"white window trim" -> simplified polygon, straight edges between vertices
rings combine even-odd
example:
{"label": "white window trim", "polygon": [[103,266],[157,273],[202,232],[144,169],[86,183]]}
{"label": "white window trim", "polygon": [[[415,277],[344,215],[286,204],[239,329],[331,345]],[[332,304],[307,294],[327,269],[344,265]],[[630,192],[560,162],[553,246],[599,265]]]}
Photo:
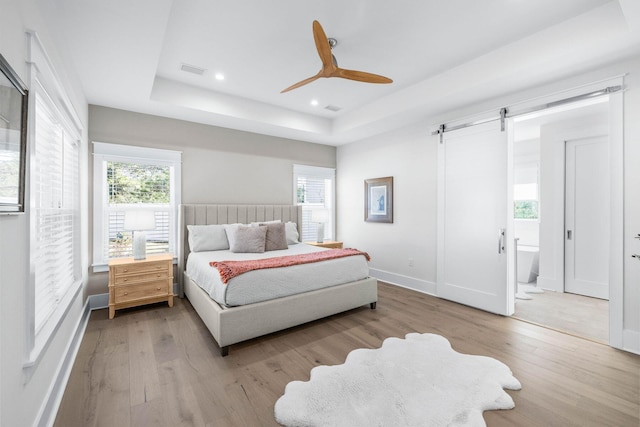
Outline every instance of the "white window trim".
{"label": "white window trim", "polygon": [[[330,234],[329,238],[335,240],[336,238],[336,172],[335,168],[322,167],[306,165],[294,164],[293,167],[293,187],[292,196],[294,205],[298,205],[297,198],[297,186],[298,176],[302,175],[303,176],[322,177],[326,179],[331,179],[332,184],[331,193],[331,210],[330,214],[331,218]],[[325,236],[327,230],[325,228]]]}
{"label": "white window trim", "polygon": [[[172,196],[176,199],[171,201],[174,208],[173,241],[177,249],[178,208],[181,202],[181,172],[182,152],[178,151],[117,144],[93,141],[93,147],[93,261],[92,266],[93,272],[103,272],[108,271],[108,263],[102,257],[104,244],[103,239],[104,234],[103,207],[107,200],[107,195],[103,181],[105,160],[121,160],[129,162],[134,159],[136,163],[143,164],[165,165],[174,167],[174,183],[175,187]],[[175,259],[177,254],[173,254]]]}
{"label": "white window trim", "polygon": [[[78,156],[81,160],[84,153],[81,136],[84,127],[59,78],[57,73],[36,32],[27,31],[28,44],[28,65],[27,69],[29,82],[28,118],[27,123],[28,129],[27,166],[30,171],[35,151],[29,147],[35,143],[35,116],[35,97],[38,92],[46,98],[64,124],[65,128],[72,132],[71,137],[80,143]],[[83,275],[70,287],[49,318],[36,333],[35,326],[35,274],[33,262],[31,258],[28,267],[28,284],[25,290],[26,298],[26,326],[23,367],[23,380],[25,384],[30,380],[61,324],[78,295],[83,283]],[[29,219],[29,236],[30,258],[34,252],[35,240],[35,214],[32,210],[34,194],[29,187],[32,179],[28,178],[25,199],[29,201],[26,205],[25,211]],[[82,257],[80,257],[80,272],[85,270]],[[82,194],[80,194],[80,205],[77,209],[82,209]],[[84,163],[80,160],[79,167],[81,172]],[[77,242],[82,249],[83,241]],[[83,222],[80,217],[80,228]]]}

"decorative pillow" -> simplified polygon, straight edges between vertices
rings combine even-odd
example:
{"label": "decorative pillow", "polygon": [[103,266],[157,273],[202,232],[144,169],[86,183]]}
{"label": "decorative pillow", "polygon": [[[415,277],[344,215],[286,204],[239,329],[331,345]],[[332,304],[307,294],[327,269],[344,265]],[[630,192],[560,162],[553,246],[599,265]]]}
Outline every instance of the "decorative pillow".
{"label": "decorative pillow", "polygon": [[267,227],[256,227],[240,225],[233,225],[226,228],[227,235],[229,242],[231,251],[235,253],[261,253],[265,251],[265,244],[267,229]]}
{"label": "decorative pillow", "polygon": [[229,249],[229,244],[225,230],[224,225],[187,225],[188,231],[188,241],[190,249],[193,252],[212,251]]}
{"label": "decorative pillow", "polygon": [[265,244],[265,251],[282,250],[288,248],[287,237],[286,235],[285,224],[281,223],[267,223],[265,224],[260,224],[261,227],[265,227],[267,228]]}
{"label": "decorative pillow", "polygon": [[235,231],[238,227],[245,226],[247,226],[246,225],[239,223],[234,223],[232,224],[224,224],[223,227],[224,227],[227,239],[228,239],[229,245],[231,247],[233,242],[232,242],[235,236]]}
{"label": "decorative pillow", "polygon": [[299,243],[299,235],[296,223],[288,221],[285,225],[286,237],[288,245],[291,245]]}

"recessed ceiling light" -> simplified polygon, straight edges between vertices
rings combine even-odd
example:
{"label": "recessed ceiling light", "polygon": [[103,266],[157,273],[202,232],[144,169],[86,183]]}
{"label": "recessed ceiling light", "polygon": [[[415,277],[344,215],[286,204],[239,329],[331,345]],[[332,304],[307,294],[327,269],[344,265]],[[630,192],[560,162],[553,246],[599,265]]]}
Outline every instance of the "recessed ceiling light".
{"label": "recessed ceiling light", "polygon": [[317,106],[318,104],[318,100],[314,99],[312,99],[310,103],[313,106]]}
{"label": "recessed ceiling light", "polygon": [[216,73],[215,75],[215,79],[221,81],[225,79],[225,78],[224,74],[220,73]]}

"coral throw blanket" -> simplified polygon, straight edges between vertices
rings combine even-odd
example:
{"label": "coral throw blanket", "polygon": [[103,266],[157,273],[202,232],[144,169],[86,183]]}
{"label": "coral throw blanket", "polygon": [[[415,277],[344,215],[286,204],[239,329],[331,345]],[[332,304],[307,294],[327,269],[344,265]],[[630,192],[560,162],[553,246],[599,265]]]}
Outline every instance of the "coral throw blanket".
{"label": "coral throw blanket", "polygon": [[284,267],[310,263],[356,255],[364,255],[368,262],[371,259],[367,253],[354,249],[346,248],[348,249],[334,249],[320,252],[271,258],[255,260],[237,261],[227,261],[211,262],[210,265],[218,269],[222,282],[226,284],[231,279],[243,273],[254,270],[260,269]]}

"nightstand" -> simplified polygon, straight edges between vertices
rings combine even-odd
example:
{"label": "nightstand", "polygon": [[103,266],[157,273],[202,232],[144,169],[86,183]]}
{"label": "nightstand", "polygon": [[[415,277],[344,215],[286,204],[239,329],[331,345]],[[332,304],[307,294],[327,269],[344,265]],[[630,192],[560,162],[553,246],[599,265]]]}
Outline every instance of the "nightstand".
{"label": "nightstand", "polygon": [[109,261],[109,319],[113,318],[117,309],[133,307],[158,302],[167,301],[169,306],[173,308],[173,254],[160,254],[158,255],[149,255],[145,260],[135,260],[131,258],[117,258]]}
{"label": "nightstand", "polygon": [[304,243],[320,247],[327,248],[338,249],[343,248],[343,242],[339,241],[334,241],[326,240],[322,243],[309,241],[310,242],[304,242]]}

